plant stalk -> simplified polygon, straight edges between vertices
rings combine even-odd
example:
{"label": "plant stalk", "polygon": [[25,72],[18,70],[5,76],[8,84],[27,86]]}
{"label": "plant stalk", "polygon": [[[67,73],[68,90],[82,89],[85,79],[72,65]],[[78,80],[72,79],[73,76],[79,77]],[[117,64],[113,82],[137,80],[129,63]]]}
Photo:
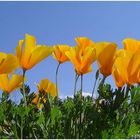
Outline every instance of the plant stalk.
{"label": "plant stalk", "polygon": [[26,107],[27,103],[26,98],[25,87],[24,82],[26,70],[24,68],[23,70],[23,81],[22,86],[23,92],[24,104]]}
{"label": "plant stalk", "polygon": [[95,80],[92,92],[92,100],[93,98],[93,97],[96,85],[97,81],[97,79],[95,79]]}
{"label": "plant stalk", "polygon": [[127,98],[129,93],[130,87],[131,86],[127,85],[125,95],[125,100]]}
{"label": "plant stalk", "polygon": [[100,83],[100,86],[103,86],[105,82],[106,78],[106,76],[103,76],[103,78]]}
{"label": "plant stalk", "polygon": [[95,91],[96,84],[100,73],[98,69],[96,72],[94,85],[93,87],[92,94],[92,98],[93,100],[93,96]]}
{"label": "plant stalk", "polygon": [[74,89],[74,97],[76,94],[76,86],[79,76],[76,72],[75,76]]}
{"label": "plant stalk", "polygon": [[83,85],[83,75],[81,75],[81,97],[82,97]]}
{"label": "plant stalk", "polygon": [[[25,91],[25,87],[24,82],[26,70],[24,68],[23,71],[23,80],[22,84],[23,96],[24,102],[23,106],[27,107],[26,95]],[[21,139],[23,139],[23,118],[21,116],[21,126],[20,127]]]}
{"label": "plant stalk", "polygon": [[58,74],[59,68],[61,63],[58,63],[56,70],[56,92],[58,98]]}

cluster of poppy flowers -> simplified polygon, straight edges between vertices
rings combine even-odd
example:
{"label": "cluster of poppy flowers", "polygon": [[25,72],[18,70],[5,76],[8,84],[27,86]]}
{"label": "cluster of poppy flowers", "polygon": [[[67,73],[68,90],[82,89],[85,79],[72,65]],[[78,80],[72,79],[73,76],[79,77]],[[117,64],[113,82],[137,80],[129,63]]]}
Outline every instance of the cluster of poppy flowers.
{"label": "cluster of poppy flowers", "polygon": [[[123,49],[117,49],[117,44],[112,42],[98,42],[96,43],[86,37],[80,37],[75,39],[77,44],[74,48],[68,45],[56,45],[52,47],[48,46],[41,45],[37,45],[35,37],[30,35],[26,34],[24,40],[20,40],[15,50],[15,54],[7,54],[0,51],[0,87],[4,92],[9,93],[18,88],[22,86],[22,84],[24,88],[24,81],[26,80],[25,75],[26,72],[34,67],[38,63],[46,58],[51,54],[58,62],[58,66],[56,72],[56,85],[47,79],[43,79],[38,86],[38,92],[43,90],[47,93],[49,93],[53,96],[58,96],[57,77],[58,69],[60,65],[67,61],[69,61],[74,65],[74,69],[76,73],[76,77],[83,76],[83,75],[92,71],[92,66],[91,66],[93,62],[97,61],[99,70],[101,74],[105,77],[107,77],[112,74],[114,78],[117,87],[122,87],[126,84],[128,85],[132,85],[136,83],[140,83],[140,69],[139,71],[140,65],[140,41],[134,39],[128,38],[123,40]],[[14,71],[18,68],[22,68],[23,72],[23,75],[14,74]],[[33,101],[37,103],[39,96],[39,92],[38,93]]]}

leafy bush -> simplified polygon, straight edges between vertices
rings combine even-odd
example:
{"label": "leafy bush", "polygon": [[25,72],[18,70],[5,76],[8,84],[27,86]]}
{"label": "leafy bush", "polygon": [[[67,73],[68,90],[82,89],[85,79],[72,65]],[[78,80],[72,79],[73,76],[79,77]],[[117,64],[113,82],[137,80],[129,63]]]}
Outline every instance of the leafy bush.
{"label": "leafy bush", "polygon": [[126,92],[127,92],[125,88],[113,91],[110,85],[106,84],[104,85],[100,85],[98,89],[98,93],[99,95],[97,99],[93,99],[89,96],[85,97],[81,96],[80,90],[74,97],[75,98],[67,97],[66,99],[62,100],[56,97],[51,97],[50,94],[47,94],[47,101],[45,104],[42,99],[43,107],[39,108],[31,102],[34,97],[34,93],[29,93],[30,91],[29,87],[25,85],[25,90],[27,101],[27,106],[23,106],[24,103],[22,98],[19,105],[11,101],[7,94],[3,93],[0,105],[0,138],[59,138],[107,138],[140,138],[140,91],[140,87],[138,86],[129,88],[129,93],[127,97],[125,96]]}

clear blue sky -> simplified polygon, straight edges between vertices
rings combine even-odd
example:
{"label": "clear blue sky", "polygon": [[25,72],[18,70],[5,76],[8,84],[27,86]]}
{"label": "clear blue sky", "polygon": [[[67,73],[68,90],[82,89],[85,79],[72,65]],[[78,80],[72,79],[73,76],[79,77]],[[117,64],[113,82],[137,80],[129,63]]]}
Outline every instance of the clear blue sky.
{"label": "clear blue sky", "polygon": [[[74,38],[76,37],[85,36],[91,39],[96,42],[103,41],[116,42],[120,49],[122,46],[121,41],[127,37],[131,37],[136,39],[140,39],[140,2],[0,2],[0,51],[8,53],[14,53],[14,49],[16,46],[19,40],[24,38],[24,34],[27,33],[33,35],[37,38],[37,43],[40,44],[52,45],[57,44],[68,44],[74,46],[76,45]],[[41,79],[46,78],[54,82],[55,80],[55,73],[57,62],[51,57],[49,57],[29,71],[28,70],[27,75],[28,81],[25,83],[29,84],[32,90],[30,91],[36,91],[36,86],[35,88],[34,82],[38,83]],[[73,89],[74,73],[72,63],[68,62],[60,67],[59,78],[59,88],[61,95],[65,96],[73,93]],[[93,67],[94,71],[84,76],[84,83],[83,92],[91,92],[94,79],[95,70],[98,68],[94,64]],[[107,81],[114,86],[114,83],[111,77]],[[20,73],[20,71],[17,72]]]}

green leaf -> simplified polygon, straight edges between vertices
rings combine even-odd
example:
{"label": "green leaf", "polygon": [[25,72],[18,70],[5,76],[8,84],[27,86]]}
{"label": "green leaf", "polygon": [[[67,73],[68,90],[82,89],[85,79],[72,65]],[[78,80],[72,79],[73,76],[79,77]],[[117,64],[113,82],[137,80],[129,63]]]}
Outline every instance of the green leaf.
{"label": "green leaf", "polygon": [[139,128],[138,125],[134,123],[130,124],[130,127],[128,133],[128,137],[134,137],[134,135],[137,135],[139,130],[140,130],[140,126]]}
{"label": "green leaf", "polygon": [[54,125],[56,121],[57,123],[58,121],[61,117],[61,115],[62,115],[60,110],[56,105],[55,107],[51,109],[51,125]]}

